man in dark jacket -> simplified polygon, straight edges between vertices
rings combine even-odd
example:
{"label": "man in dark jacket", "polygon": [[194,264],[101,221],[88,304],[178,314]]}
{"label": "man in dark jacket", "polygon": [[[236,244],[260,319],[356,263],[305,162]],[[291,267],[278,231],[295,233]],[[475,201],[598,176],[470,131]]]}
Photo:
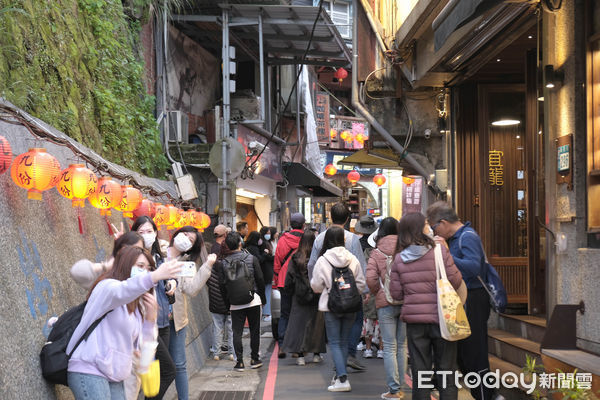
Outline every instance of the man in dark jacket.
{"label": "man in dark jacket", "polygon": [[[434,234],[447,240],[450,252],[467,286],[468,294],[466,304],[466,313],[471,329],[471,336],[458,342],[458,365],[464,374],[471,372],[477,373],[483,377],[489,371],[487,323],[490,313],[490,301],[489,296],[476,276],[480,276],[485,280],[486,276],[485,265],[485,256],[481,239],[468,222],[463,224],[452,207],[444,201],[438,201],[430,206],[427,211],[427,218]],[[488,400],[493,398],[493,391],[483,385],[471,389],[472,396],[477,400]]]}
{"label": "man in dark jacket", "polygon": [[[237,362],[233,369],[237,371],[243,371],[245,367],[243,357],[242,336],[245,321],[247,318],[250,330],[251,358],[251,369],[262,367],[262,362],[259,358],[261,306],[266,304],[265,291],[265,285],[261,268],[257,259],[249,253],[242,250],[242,240],[240,234],[236,232],[232,232],[227,235],[223,244],[228,253],[222,252],[225,256],[222,261],[223,278],[221,282],[221,287],[225,298],[229,300],[233,332],[233,342]],[[245,304],[240,304],[234,301],[241,294],[228,292],[227,286],[229,282],[228,269],[240,261],[245,264],[253,285],[252,295],[249,302]]]}
{"label": "man in dark jacket", "polygon": [[231,231],[231,228],[224,226],[226,225],[218,224],[214,229],[215,243],[212,245],[210,253],[220,255],[221,250],[221,246],[224,240],[226,235]]}
{"label": "man in dark jacket", "polygon": [[[284,289],[288,263],[292,256],[299,246],[300,239],[304,232],[305,217],[300,213],[293,213],[290,218],[290,223],[292,230],[283,234],[278,241],[274,259],[274,266],[273,289],[277,288],[280,292],[281,296],[281,311],[278,328],[278,338],[280,349],[283,343],[292,303],[292,297],[286,294]],[[285,352],[280,351],[278,355],[280,359],[286,356]]]}

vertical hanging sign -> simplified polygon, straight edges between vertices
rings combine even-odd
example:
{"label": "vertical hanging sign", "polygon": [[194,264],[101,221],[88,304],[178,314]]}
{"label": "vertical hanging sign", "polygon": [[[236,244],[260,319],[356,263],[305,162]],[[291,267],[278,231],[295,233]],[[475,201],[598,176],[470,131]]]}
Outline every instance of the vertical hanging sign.
{"label": "vertical hanging sign", "polygon": [[490,186],[497,186],[499,187],[504,185],[503,174],[503,151],[495,150],[489,150],[489,180]]}
{"label": "vertical hanging sign", "polygon": [[317,139],[319,143],[329,144],[330,140],[330,129],[329,112],[330,114],[329,105],[329,95],[324,92],[317,92],[316,97],[316,110],[315,115],[317,134]]}

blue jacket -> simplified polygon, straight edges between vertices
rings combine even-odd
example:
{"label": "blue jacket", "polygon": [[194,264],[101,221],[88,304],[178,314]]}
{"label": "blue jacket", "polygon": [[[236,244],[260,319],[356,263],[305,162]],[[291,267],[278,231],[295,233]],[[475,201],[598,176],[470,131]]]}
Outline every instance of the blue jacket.
{"label": "blue jacket", "polygon": [[[480,282],[477,278],[478,274],[485,282],[485,261],[486,259],[481,240],[479,236],[471,226],[471,222],[466,222],[448,241],[449,245],[449,249],[455,263],[462,275],[468,289],[483,288]],[[466,231],[471,231],[463,236],[461,241],[460,238]]]}

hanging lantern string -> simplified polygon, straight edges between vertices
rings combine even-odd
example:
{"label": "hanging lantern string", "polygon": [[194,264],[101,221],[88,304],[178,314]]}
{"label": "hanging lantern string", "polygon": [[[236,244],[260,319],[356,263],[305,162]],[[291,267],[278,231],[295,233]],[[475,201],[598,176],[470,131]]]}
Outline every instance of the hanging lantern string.
{"label": "hanging lantern string", "polygon": [[42,139],[57,145],[67,147],[89,165],[93,166],[96,171],[104,172],[124,182],[129,181],[132,186],[138,189],[146,192],[152,196],[157,197],[165,196],[172,202],[179,201],[167,191],[158,192],[154,187],[140,184],[133,175],[119,173],[112,168],[105,162],[99,162],[83,152],[66,139],[57,137],[53,135],[34,121],[30,121],[28,118],[17,111],[4,105],[0,105],[0,121],[15,125],[20,125],[24,127],[37,139]]}

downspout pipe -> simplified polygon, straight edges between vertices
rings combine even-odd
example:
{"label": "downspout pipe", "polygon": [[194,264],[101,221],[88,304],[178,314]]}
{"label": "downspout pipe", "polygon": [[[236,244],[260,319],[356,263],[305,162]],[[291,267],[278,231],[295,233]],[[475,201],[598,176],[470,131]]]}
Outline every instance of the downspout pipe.
{"label": "downspout pipe", "polygon": [[405,149],[401,144],[397,142],[389,132],[382,126],[359,100],[358,89],[358,76],[357,72],[358,64],[358,46],[357,42],[358,30],[358,14],[359,0],[353,0],[353,13],[352,58],[353,56],[352,64],[353,68],[352,75],[352,105],[389,144],[399,154],[405,154],[404,158],[419,175],[425,178],[428,185],[432,185],[432,174],[428,173],[421,164],[418,163]]}

